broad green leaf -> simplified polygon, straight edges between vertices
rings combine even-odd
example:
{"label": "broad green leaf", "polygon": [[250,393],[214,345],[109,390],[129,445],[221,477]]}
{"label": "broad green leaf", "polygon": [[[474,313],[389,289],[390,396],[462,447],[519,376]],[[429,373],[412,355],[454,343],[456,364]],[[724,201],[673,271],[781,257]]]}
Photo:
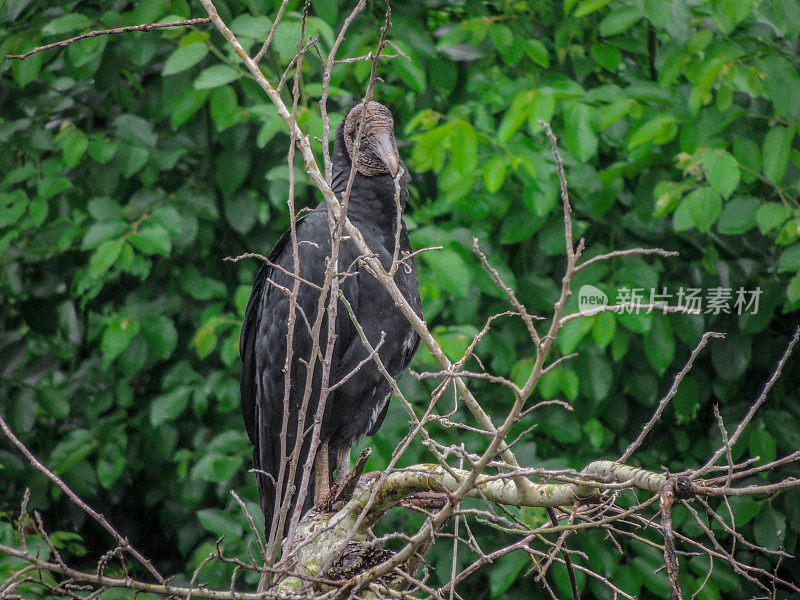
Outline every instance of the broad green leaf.
{"label": "broad green leaf", "polygon": [[642,144],[650,142],[657,144],[663,144],[673,139],[677,133],[677,126],[674,115],[665,114],[654,117],[633,131],[628,140],[628,149],[632,149]]}
{"label": "broad green leaf", "polygon": [[536,39],[530,39],[526,41],[525,51],[529,58],[535,63],[545,68],[549,67],[550,59],[549,54],[544,44],[540,41]]}
{"label": "broad green leaf", "polygon": [[563,138],[564,143],[570,152],[578,161],[584,162],[596,155],[598,144],[598,138],[593,129],[593,110],[589,105],[581,103],[569,103],[564,107],[565,130]]}
{"label": "broad green leaf", "polygon": [[438,282],[442,288],[457,296],[465,296],[471,287],[472,279],[470,271],[459,254],[453,250],[445,247],[443,250],[426,252],[422,255],[424,261],[428,263],[434,271]]}
{"label": "broad green leaf", "polygon": [[210,95],[210,108],[211,116],[217,131],[222,131],[234,125],[238,120],[240,112],[237,96],[233,88],[229,84],[213,90]]}
{"label": "broad green leaf", "polygon": [[103,165],[113,158],[117,151],[118,147],[118,143],[107,138],[93,137],[89,139],[88,150],[89,155],[97,162]]}
{"label": "broad green leaf", "polygon": [[129,227],[127,223],[119,218],[114,220],[98,222],[91,225],[87,230],[83,238],[82,245],[82,249],[91,249],[100,245],[103,241],[117,237],[127,231]]}
{"label": "broad green leaf", "polygon": [[34,225],[38,227],[42,225],[48,215],[49,207],[47,200],[37,197],[32,200],[28,208],[29,213]]}
{"label": "broad green leaf", "polygon": [[705,174],[711,188],[726,199],[729,198],[738,185],[740,178],[739,164],[734,157],[728,153],[722,150],[715,150],[707,149],[702,152],[702,158]]}
{"label": "broad green leaf", "polygon": [[62,475],[77,465],[93,453],[97,446],[97,442],[93,433],[85,429],[74,429],[66,434],[56,445],[51,452],[47,462],[48,466],[57,474]]}
{"label": "broad green leaf", "polygon": [[116,316],[106,328],[103,334],[101,345],[104,358],[104,364],[108,365],[112,361],[120,355],[129,345],[139,332],[140,324],[137,320]]}
{"label": "broad green leaf", "polygon": [[564,325],[559,333],[557,340],[558,346],[563,354],[569,354],[575,351],[583,337],[592,329],[593,323],[593,318],[589,317],[583,317],[569,321]]}
{"label": "broad green leaf", "polygon": [[739,235],[744,233],[756,226],[757,221],[756,216],[760,206],[761,202],[755,198],[745,197],[735,198],[726,203],[720,216],[717,224],[717,228],[720,233],[731,235]]}
{"label": "broad green leaf", "polygon": [[612,313],[608,312],[602,312],[594,316],[594,323],[592,329],[592,335],[595,342],[599,347],[604,348],[613,340],[616,329],[616,319]]}
{"label": "broad green leaf", "polygon": [[786,127],[775,126],[768,131],[764,139],[762,155],[763,173],[770,181],[776,184],[780,184],[786,169],[789,159],[791,147],[791,143],[794,136],[794,130]]}
{"label": "broad green leaf", "polygon": [[176,348],[178,337],[178,333],[171,319],[163,314],[159,316],[143,320],[142,325],[142,332],[148,345],[156,356],[163,360],[167,359]]}
{"label": "broad green leaf", "polygon": [[200,62],[209,52],[208,45],[204,42],[195,42],[177,48],[167,59],[162,70],[162,75],[171,75],[185,70]]}
{"label": "broad green leaf", "polygon": [[[240,14],[232,21],[230,26],[232,31],[238,36],[243,36],[252,38],[258,41],[266,40],[273,22],[266,16],[256,17],[246,14]],[[316,5],[319,3],[315,2],[314,13],[319,14]]]}
{"label": "broad green leaf", "polygon": [[782,251],[778,263],[778,272],[796,272],[800,271],[800,243],[796,243],[793,245],[788,247]]}
{"label": "broad green leaf", "polygon": [[137,232],[129,237],[129,241],[132,245],[143,253],[148,255],[159,254],[165,256],[169,256],[172,246],[170,235],[162,226],[151,223],[147,223],[139,228]]}
{"label": "broad green leaf", "polygon": [[88,27],[91,22],[89,18],[82,14],[78,13],[69,13],[52,20],[42,27],[41,32],[45,36],[60,35]]}
{"label": "broad green leaf", "polygon": [[148,121],[139,116],[127,113],[116,118],[115,123],[116,134],[120,141],[124,142],[133,146],[139,146],[145,148],[155,148],[157,141],[157,134],[153,131],[152,124]]}
{"label": "broad green leaf", "polygon": [[771,230],[784,224],[791,214],[791,210],[783,204],[775,202],[769,202],[760,206],[756,215],[756,219],[761,233],[766,233]]}
{"label": "broad green leaf", "polygon": [[107,196],[100,196],[91,199],[88,204],[88,210],[90,215],[97,221],[121,221],[122,213],[122,207]]}
{"label": "broad green leaf", "polygon": [[218,338],[212,325],[207,324],[201,327],[197,332],[192,342],[196,349],[198,356],[202,359],[208,356],[216,347],[218,342]]}
{"label": "broad green leaf", "polygon": [[244,532],[242,525],[236,519],[219,509],[210,508],[201,510],[197,512],[197,516],[204,528],[218,538],[223,536],[227,538],[230,543],[241,538]]}
{"label": "broad green leaf", "polygon": [[623,6],[615,9],[603,18],[599,25],[600,34],[605,37],[617,35],[626,31],[643,17],[643,12],[641,7],[637,5],[631,5],[629,6]]}
{"label": "broad green leaf", "polygon": [[477,166],[478,137],[472,125],[467,122],[462,120],[458,120],[453,123],[453,129],[451,145],[453,160],[453,165],[457,170],[463,174],[471,173]]}
{"label": "broad green leaf", "polygon": [[719,194],[714,190],[709,187],[699,187],[688,194],[683,200],[681,204],[687,206],[695,228],[704,233],[715,223],[720,215],[722,208],[722,202]]}
{"label": "broad green leaf", "polygon": [[83,132],[73,126],[63,140],[62,145],[64,160],[68,167],[73,168],[78,164],[86,151],[89,143],[89,139]]}
{"label": "broad green leaf", "polygon": [[202,71],[195,80],[194,85],[195,89],[200,90],[209,89],[221,86],[236,80],[240,78],[240,73],[234,68],[224,64],[218,64],[209,67]]}
{"label": "broad green leaf", "polygon": [[91,277],[96,278],[108,271],[118,258],[124,244],[124,239],[113,239],[106,241],[99,245],[91,257],[87,271],[87,274]]}
{"label": "broad green leaf", "polygon": [[523,91],[516,96],[508,109],[503,116],[501,123],[498,130],[498,138],[503,141],[508,141],[511,137],[527,119],[532,97],[532,93],[528,91]]}
{"label": "broad green leaf", "polygon": [[176,101],[172,108],[171,115],[171,123],[175,129],[187,121],[196,112],[200,109],[205,102],[209,94],[208,90],[198,90],[191,87],[185,89]]}
{"label": "broad green leaf", "polygon": [[506,176],[506,162],[504,158],[497,156],[490,159],[485,165],[483,171],[484,182],[488,191],[493,193],[498,191],[502,186]]}
{"label": "broad green leaf", "polygon": [[392,69],[403,81],[407,86],[419,94],[423,94],[427,88],[427,78],[425,70],[416,63],[403,60],[396,60],[392,62]]}
{"label": "broad green leaf", "polygon": [[618,48],[608,45],[594,44],[590,50],[590,54],[597,63],[609,71],[616,71],[622,61],[622,53]]}
{"label": "broad green leaf", "polygon": [[526,553],[521,551],[515,551],[502,557],[493,564],[493,568],[489,572],[489,591],[491,599],[499,597],[510,588],[526,566],[530,564],[530,559]]}
{"label": "broad green leaf", "polygon": [[609,4],[610,0],[581,0],[574,12],[574,17],[583,17],[599,10],[608,4]]}
{"label": "broad green leaf", "polygon": [[188,387],[180,386],[171,391],[161,395],[154,399],[150,408],[150,421],[153,426],[157,427],[168,421],[173,421],[183,412],[188,405],[191,389]]}
{"label": "broad green leaf", "polygon": [[668,317],[660,313],[654,315],[651,329],[645,337],[645,352],[650,363],[659,375],[663,375],[672,363],[675,351],[675,343],[670,322]]}
{"label": "broad green leaf", "polygon": [[0,229],[14,224],[24,215],[29,203],[28,197],[24,190],[18,189],[11,192],[4,193],[0,193]]}
{"label": "broad green leaf", "polygon": [[764,88],[767,96],[775,107],[777,113],[796,123],[800,121],[800,77],[795,66],[785,57],[772,55],[766,57],[760,61],[760,65],[764,72]]}
{"label": "broad green leaf", "polygon": [[[44,52],[40,52],[30,56],[23,60],[14,60],[11,65],[11,69],[14,79],[21,88],[25,88],[30,83],[36,80],[39,74],[43,61]],[[36,44],[30,44],[29,48]]]}

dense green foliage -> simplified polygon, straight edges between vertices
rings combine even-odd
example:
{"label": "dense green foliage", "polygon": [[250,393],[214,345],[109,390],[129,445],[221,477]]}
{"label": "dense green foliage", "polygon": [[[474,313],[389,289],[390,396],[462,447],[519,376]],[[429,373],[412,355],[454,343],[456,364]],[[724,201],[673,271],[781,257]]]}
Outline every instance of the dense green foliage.
{"label": "dense green foliage", "polygon": [[[587,240],[587,256],[639,245],[680,250],[679,258],[631,257],[588,268],[576,278],[574,290],[591,283],[613,298],[620,288],[667,290],[731,288],[730,314],[676,315],[597,315],[572,322],[557,341],[560,354],[579,353],[543,380],[534,397],[568,399],[573,413],[555,407],[534,413],[522,425],[540,424],[516,448],[524,464],[580,467],[595,458],[616,458],[635,435],[705,329],[727,332],[727,340],[712,342],[634,463],[677,470],[699,466],[720,441],[711,406],[717,403],[730,430],[747,409],[783,350],[800,309],[800,77],[797,73],[800,8],[795,0],[604,0],[452,2],[394,2],[390,38],[413,59],[382,61],[376,97],[394,110],[401,152],[414,175],[408,219],[413,247],[444,244],[444,251],[422,255],[420,271],[426,318],[447,351],[456,359],[489,315],[509,308],[471,250],[473,235],[528,309],[546,316],[556,297],[564,264],[562,218],[553,156],[536,119],[550,120],[559,136],[575,210],[576,232]],[[267,100],[211,25],[91,39],[0,66],[0,410],[32,450],[164,568],[193,570],[221,533],[230,552],[243,551],[244,522],[227,490],[236,489],[259,514],[248,443],[238,408],[238,331],[257,264],[222,262],[244,251],[266,252],[288,224],[288,135]],[[93,29],[202,15],[200,6],[181,0],[53,3],[11,0],[0,6],[0,54],[14,53]],[[0,447],[0,539],[10,542],[9,517],[27,486],[51,528],[80,532],[92,557],[109,541],[4,442]],[[796,357],[734,452],[735,460],[759,455],[764,462],[800,448],[799,366]],[[597,532],[569,540],[589,553],[588,565],[630,592],[663,598],[667,589],[659,550],[629,543],[623,557]],[[800,494],[730,501],[740,531],[760,544],[799,551]],[[477,350],[488,369],[516,380],[527,377],[533,351],[520,321],[500,320]],[[466,580],[464,597],[521,598],[540,588],[525,574],[531,562],[519,551]],[[222,16],[255,53],[279,1],[217,2]],[[364,92],[368,63],[337,66],[332,79],[330,110],[337,117]],[[319,59],[311,52],[304,61],[300,124],[321,137]],[[262,65],[275,82],[297,49],[300,14],[290,11]],[[371,4],[346,38],[340,56],[361,56],[373,49],[382,20],[382,3]],[[308,27],[325,55],[350,4],[317,0]],[[380,469],[407,428],[407,416],[395,405],[377,438],[369,468]],[[699,598],[751,596],[729,567],[717,564]],[[501,415],[509,396],[495,388],[476,383],[475,392],[491,413]],[[707,575],[706,559],[682,560],[686,589],[696,589]],[[448,580],[450,542],[429,554],[434,582]],[[757,313],[738,314],[733,302],[737,289],[762,290]],[[435,436],[479,450],[485,442],[461,431],[433,428]],[[302,206],[319,201],[298,164],[298,194]],[[424,405],[427,387],[407,376],[402,380],[410,398]],[[422,445],[413,445],[402,464],[431,460]],[[510,541],[478,525],[487,549]],[[769,561],[738,545],[740,559],[769,568]],[[609,594],[578,574],[587,596]],[[432,367],[424,349],[412,365],[418,370]],[[566,594],[564,573],[554,568],[553,585]],[[523,519],[544,520],[543,512],[526,510]],[[475,424],[461,408],[452,419]],[[683,532],[700,536],[699,527],[686,523]],[[0,577],[12,563],[0,558]]]}

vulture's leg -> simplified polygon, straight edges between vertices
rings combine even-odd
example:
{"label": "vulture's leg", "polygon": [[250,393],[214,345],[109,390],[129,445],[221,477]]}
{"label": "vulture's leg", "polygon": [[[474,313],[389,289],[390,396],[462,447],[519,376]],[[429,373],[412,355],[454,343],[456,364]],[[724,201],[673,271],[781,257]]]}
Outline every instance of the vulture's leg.
{"label": "vulture's leg", "polygon": [[344,482],[351,470],[350,465],[350,447],[346,445],[339,447],[336,451],[336,460],[337,472],[335,478],[335,483],[340,484]]}
{"label": "vulture's leg", "polygon": [[314,503],[315,505],[328,496],[330,489],[329,460],[329,451],[328,442],[327,440],[319,444],[314,460]]}

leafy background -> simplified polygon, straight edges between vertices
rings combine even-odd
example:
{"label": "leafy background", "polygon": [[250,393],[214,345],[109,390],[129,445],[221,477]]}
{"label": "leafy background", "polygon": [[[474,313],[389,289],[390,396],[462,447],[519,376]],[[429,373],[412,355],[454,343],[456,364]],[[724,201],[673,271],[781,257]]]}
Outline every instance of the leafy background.
{"label": "leafy background", "polygon": [[[413,59],[381,62],[377,98],[392,108],[402,154],[414,175],[407,221],[415,248],[443,243],[444,251],[424,254],[419,267],[426,318],[448,352],[456,358],[489,314],[508,308],[470,250],[473,235],[530,311],[549,313],[565,262],[554,160],[537,120],[550,120],[560,140],[574,204],[577,233],[587,239],[587,255],[634,246],[660,246],[681,252],[678,259],[626,258],[584,270],[573,288],[591,283],[612,296],[620,287],[762,289],[757,315],[599,315],[570,323],[557,342],[559,353],[579,353],[540,383],[535,398],[562,398],[575,408],[538,411],[523,426],[539,425],[517,448],[523,463],[579,467],[594,459],[616,457],[637,432],[705,329],[727,332],[727,340],[711,342],[634,463],[677,470],[701,465],[721,439],[711,409],[717,403],[729,429],[748,409],[791,335],[800,306],[799,6],[795,0],[692,0],[440,1],[393,2],[391,39]],[[256,263],[226,264],[222,258],[246,251],[266,252],[287,226],[288,136],[265,97],[210,26],[91,39],[0,65],[0,400],[3,414],[32,450],[168,572],[191,573],[223,533],[227,551],[244,553],[245,524],[228,491],[236,489],[258,516],[249,445],[238,410],[238,334]],[[14,53],[93,29],[202,15],[199,6],[180,0],[51,3],[9,0],[0,7],[0,54]],[[91,562],[109,541],[5,443],[0,448],[0,540],[12,544],[11,521],[25,487],[64,547]],[[763,462],[800,448],[799,365],[796,357],[734,452],[736,460],[758,455]],[[589,555],[586,564],[631,593],[660,598],[667,594],[660,552],[642,544],[627,543],[623,557],[597,531],[569,538]],[[730,501],[731,510],[742,534],[768,547],[798,551],[800,493]],[[466,598],[521,598],[540,593],[525,553],[513,553],[468,579],[461,589]],[[478,355],[498,374],[520,380],[530,370],[532,349],[521,323],[505,319],[480,344]],[[278,1],[217,2],[222,16],[253,52],[266,34]],[[275,82],[296,50],[302,3],[292,2],[263,65]],[[364,90],[369,64],[337,66],[332,79],[330,111],[338,117]],[[305,62],[299,121],[313,135],[321,136],[319,62],[312,53]],[[314,0],[308,26],[325,54],[351,4]],[[347,37],[340,56],[364,55],[376,44],[383,3],[370,3]],[[371,469],[380,469],[407,428],[407,417],[396,404],[372,447]],[[755,590],[718,562],[698,598],[750,597]],[[448,542],[428,554],[434,583],[447,581],[452,547]],[[707,573],[706,559],[683,559],[681,575],[686,589],[697,589]],[[492,414],[502,415],[509,397],[477,382],[475,392]],[[480,450],[484,441],[454,430],[433,430],[438,439]],[[297,165],[299,201],[310,206],[319,200]],[[475,532],[489,550],[510,539],[478,524]],[[421,407],[427,387],[406,375],[402,386]],[[739,560],[768,568],[771,561],[738,545]],[[420,518],[396,512],[385,527],[420,525]],[[578,573],[585,597],[611,597]],[[422,446],[408,451],[402,464],[429,460]],[[551,580],[562,595],[568,590],[564,572],[554,567]],[[211,582],[226,586],[224,568],[204,572]],[[412,366],[418,370],[433,366],[423,349]],[[788,560],[781,569],[796,581],[798,562]],[[545,520],[540,510],[519,511],[532,522]],[[683,532],[700,537],[700,529],[686,521]],[[2,558],[0,577],[16,565]]]}

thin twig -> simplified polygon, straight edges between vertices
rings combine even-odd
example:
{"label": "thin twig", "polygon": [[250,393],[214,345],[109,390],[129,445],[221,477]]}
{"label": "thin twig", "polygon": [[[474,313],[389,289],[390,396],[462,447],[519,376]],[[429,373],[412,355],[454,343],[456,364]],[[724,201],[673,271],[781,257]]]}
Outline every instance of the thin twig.
{"label": "thin twig", "polygon": [[149,31],[166,28],[185,26],[191,26],[208,23],[212,20],[206,17],[185,20],[166,23],[153,23],[108,29],[89,32],[70,38],[34,48],[26,53],[17,55],[6,55],[5,58],[10,60],[12,59],[23,60],[34,54],[54,48],[62,48],[80,40],[97,37],[104,35],[110,35],[141,31]]}

